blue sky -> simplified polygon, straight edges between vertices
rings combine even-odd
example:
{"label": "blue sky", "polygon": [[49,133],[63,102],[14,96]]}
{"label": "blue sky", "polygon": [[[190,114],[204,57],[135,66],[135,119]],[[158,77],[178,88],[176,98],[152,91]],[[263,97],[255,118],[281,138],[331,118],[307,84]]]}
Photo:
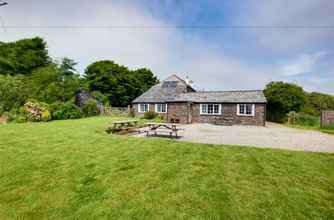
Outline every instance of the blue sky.
{"label": "blue sky", "polygon": [[[97,60],[110,59],[132,68],[149,67],[161,80],[174,72],[183,77],[187,75],[193,79],[198,89],[213,90],[263,89],[266,83],[272,80],[280,80],[298,83],[310,91],[315,90],[334,94],[334,19],[332,15],[334,8],[334,1],[328,0],[215,0],[98,0],[47,1],[37,0],[27,1],[7,0],[10,5],[0,8],[1,21],[7,28],[0,30],[0,41],[10,41],[33,36],[41,36],[48,42],[50,53],[55,57],[60,58],[65,56],[75,59],[78,63],[78,68],[82,73],[88,64]],[[199,25],[239,27],[270,26],[269,28],[135,28],[139,26],[154,27],[170,26],[201,26]],[[71,28],[14,28],[9,26],[123,26],[123,28]],[[296,26],[304,28],[276,28]],[[327,26],[327,28],[310,28],[312,27]]]}

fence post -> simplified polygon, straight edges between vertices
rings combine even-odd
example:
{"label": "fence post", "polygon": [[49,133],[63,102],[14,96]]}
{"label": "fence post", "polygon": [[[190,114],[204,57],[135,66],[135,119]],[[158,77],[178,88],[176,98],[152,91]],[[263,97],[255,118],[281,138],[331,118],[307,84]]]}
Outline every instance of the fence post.
{"label": "fence post", "polygon": [[320,127],[323,128],[324,126],[324,117],[323,119],[324,115],[324,111],[322,109],[321,114],[320,118],[321,116],[320,121]]}

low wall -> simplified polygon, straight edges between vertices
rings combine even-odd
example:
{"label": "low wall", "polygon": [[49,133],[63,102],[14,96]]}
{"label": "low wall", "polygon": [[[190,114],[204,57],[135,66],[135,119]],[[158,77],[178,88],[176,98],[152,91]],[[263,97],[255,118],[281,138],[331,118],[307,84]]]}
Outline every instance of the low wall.
{"label": "low wall", "polygon": [[323,127],[327,126],[331,124],[334,124],[334,111],[322,111],[321,116],[321,127]]}
{"label": "low wall", "polygon": [[125,115],[129,114],[130,110],[130,107],[105,107],[104,111],[104,115]]}

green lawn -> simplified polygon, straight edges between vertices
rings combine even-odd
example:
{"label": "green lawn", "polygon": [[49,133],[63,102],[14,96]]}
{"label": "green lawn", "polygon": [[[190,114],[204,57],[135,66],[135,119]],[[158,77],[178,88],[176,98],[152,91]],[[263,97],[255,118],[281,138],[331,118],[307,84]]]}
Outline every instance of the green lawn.
{"label": "green lawn", "polygon": [[0,220],[13,219],[262,219],[334,219],[334,154],[312,153],[212,145],[196,144],[152,138],[148,139],[105,134],[104,129],[114,118],[99,117],[78,120],[58,121],[47,123],[13,124],[0,126]]}
{"label": "green lawn", "polygon": [[334,136],[334,127],[321,128],[320,125],[314,126],[304,125],[300,125],[294,124],[296,125],[289,124],[285,124],[286,126],[299,129],[309,130],[313,130],[318,131],[329,134],[333,134]]}

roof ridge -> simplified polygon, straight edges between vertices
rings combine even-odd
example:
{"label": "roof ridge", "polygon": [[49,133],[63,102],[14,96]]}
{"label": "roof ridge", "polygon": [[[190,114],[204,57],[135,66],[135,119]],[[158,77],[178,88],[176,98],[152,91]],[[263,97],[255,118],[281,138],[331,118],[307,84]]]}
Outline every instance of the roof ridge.
{"label": "roof ridge", "polygon": [[162,81],[165,81],[169,78],[173,76],[180,80],[181,81],[185,83],[186,83],[186,81],[177,75],[176,74],[172,74],[170,75],[164,80]]}
{"label": "roof ridge", "polygon": [[216,90],[218,91],[204,91],[188,92],[189,93],[208,93],[223,92],[263,92],[263,90],[222,90],[224,91],[220,90]]}

